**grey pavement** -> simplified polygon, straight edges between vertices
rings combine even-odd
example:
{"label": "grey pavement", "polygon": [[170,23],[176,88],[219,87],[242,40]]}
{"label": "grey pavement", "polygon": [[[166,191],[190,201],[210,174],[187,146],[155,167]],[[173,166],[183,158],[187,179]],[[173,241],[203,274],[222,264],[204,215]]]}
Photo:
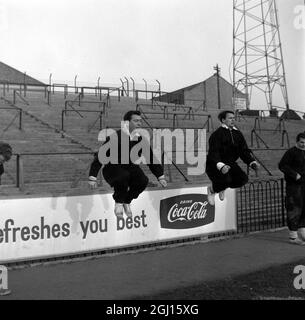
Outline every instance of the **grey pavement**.
{"label": "grey pavement", "polygon": [[94,259],[74,262],[35,266],[22,269],[9,270],[9,287],[13,292],[10,296],[0,297],[0,299],[90,299],[115,300],[132,299],[137,296],[155,295],[168,290],[199,284],[203,282],[224,279],[260,270],[269,267],[297,261],[305,258],[305,246],[294,245],[287,242],[287,229],[273,232],[263,232],[249,235],[244,237],[201,243],[186,244],[148,251],[132,253],[103,256]]}

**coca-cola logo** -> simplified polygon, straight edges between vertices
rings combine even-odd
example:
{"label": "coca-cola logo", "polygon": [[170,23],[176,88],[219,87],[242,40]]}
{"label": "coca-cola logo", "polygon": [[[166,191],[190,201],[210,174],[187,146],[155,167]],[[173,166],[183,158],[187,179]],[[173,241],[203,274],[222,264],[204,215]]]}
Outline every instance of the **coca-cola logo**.
{"label": "coca-cola logo", "polygon": [[210,205],[207,200],[207,195],[201,194],[185,194],[164,199],[160,201],[160,216],[161,228],[174,229],[183,229],[199,227],[214,222],[215,216],[215,206]]}

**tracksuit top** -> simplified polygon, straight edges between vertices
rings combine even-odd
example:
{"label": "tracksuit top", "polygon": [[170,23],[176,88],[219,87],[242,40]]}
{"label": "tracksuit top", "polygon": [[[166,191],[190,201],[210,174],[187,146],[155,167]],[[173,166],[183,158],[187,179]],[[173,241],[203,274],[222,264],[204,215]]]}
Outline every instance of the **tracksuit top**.
{"label": "tracksuit top", "polygon": [[220,127],[215,131],[214,131],[210,137],[209,142],[209,151],[207,157],[207,171],[213,171],[217,170],[217,163],[221,162],[225,164],[230,166],[234,165],[236,161],[240,158],[248,165],[255,160],[248,147],[244,137],[242,133],[236,128],[232,129]]}
{"label": "tracksuit top", "polygon": [[[147,164],[152,173],[158,178],[162,176],[164,171],[162,165],[157,163],[153,163],[153,153],[151,147],[150,150],[150,160],[148,164]],[[114,164],[110,163],[105,164],[105,169],[109,166],[115,165],[119,165],[123,166],[127,168],[133,166],[139,166],[129,161],[129,164],[121,164],[121,138],[122,132],[123,131],[119,130],[116,132],[118,139],[118,163]],[[89,176],[93,176],[96,177],[103,164],[99,161],[98,157],[98,153],[97,151],[94,155],[94,159],[91,165],[89,173]],[[138,138],[138,140],[134,141],[135,140],[130,140],[130,138],[128,135],[129,143],[129,155],[131,149],[143,139],[140,135]],[[110,157],[110,150],[108,150],[106,154]],[[106,143],[110,140],[109,136],[108,136],[105,142]],[[141,153],[141,149],[138,155],[141,157],[142,151]],[[125,134],[127,133],[122,133]]]}
{"label": "tracksuit top", "polygon": [[[287,183],[291,183],[298,184],[305,183],[305,151],[304,151],[300,149],[295,146],[286,151],[279,163],[279,168],[284,174],[285,179]],[[297,174],[301,174],[301,179],[297,180],[296,179]]]}

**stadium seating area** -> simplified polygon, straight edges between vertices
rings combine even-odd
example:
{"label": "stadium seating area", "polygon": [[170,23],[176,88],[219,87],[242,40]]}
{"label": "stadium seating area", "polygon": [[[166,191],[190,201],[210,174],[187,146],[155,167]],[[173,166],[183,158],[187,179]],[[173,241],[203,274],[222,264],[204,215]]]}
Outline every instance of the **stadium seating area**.
{"label": "stadium seating area", "polygon": [[[72,189],[81,192],[85,192],[89,166],[92,158],[92,154],[99,146],[97,138],[100,128],[118,128],[123,115],[126,111],[137,108],[142,112],[144,120],[144,128],[207,128],[207,140],[213,130],[219,126],[217,116],[220,110],[197,110],[186,106],[169,104],[156,101],[141,99],[136,100],[131,93],[129,97],[118,96],[118,92],[98,94],[94,89],[82,92],[74,89],[64,93],[60,88],[47,94],[44,88],[28,89],[25,93],[18,88],[10,87],[8,91],[1,91],[0,110],[0,139],[11,144],[15,155],[9,163],[5,164],[6,172],[2,178],[2,185],[14,193],[62,193]],[[304,130],[304,120],[281,120],[276,117],[264,116],[260,117],[238,116],[236,123],[244,134],[249,145],[253,150],[254,154],[263,165],[259,178],[266,178],[281,175],[277,168],[277,164],[285,149],[294,144],[296,134]],[[171,183],[200,183],[209,181],[206,175],[196,176],[187,176],[186,165],[172,165],[165,165],[165,171]],[[151,179],[152,185],[157,183],[147,168],[143,166],[145,172]],[[256,179],[254,172],[249,172],[251,179]],[[103,181],[101,188],[109,188]]]}

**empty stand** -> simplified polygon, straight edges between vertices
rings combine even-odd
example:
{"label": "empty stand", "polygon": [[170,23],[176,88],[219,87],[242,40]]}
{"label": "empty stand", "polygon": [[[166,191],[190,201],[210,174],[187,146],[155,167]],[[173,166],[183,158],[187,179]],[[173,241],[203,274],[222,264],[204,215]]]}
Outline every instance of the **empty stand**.
{"label": "empty stand", "polygon": [[[100,144],[97,139],[100,128],[119,128],[121,119],[126,111],[139,109],[143,116],[143,126],[151,131],[155,128],[184,129],[206,129],[206,140],[219,124],[217,117],[220,110],[213,109],[208,112],[189,106],[144,99],[131,97],[122,97],[119,88],[86,88],[76,90],[66,87],[55,87],[48,91],[43,87],[25,91],[18,87],[11,86],[1,93],[0,110],[1,139],[9,142],[17,155],[9,163],[5,164],[6,172],[2,180],[2,184],[10,186],[17,185],[21,173],[23,177],[21,183],[28,187],[35,185],[50,184],[58,185],[58,188],[46,186],[52,190],[63,189],[73,185],[84,189],[93,152],[98,149]],[[276,164],[288,147],[294,145],[296,134],[304,130],[304,120],[281,120],[277,117],[264,116],[262,111],[260,117],[254,117],[239,115],[236,119],[236,124],[244,134],[249,146],[253,149],[254,154],[263,166],[258,178],[251,169],[249,173],[251,179],[259,179],[263,176],[281,176]],[[192,176],[187,174],[188,164],[175,164],[175,158],[173,164],[165,164],[165,171],[171,183],[199,183],[208,182],[206,174]],[[146,166],[142,168],[150,178],[152,185],[157,183]],[[173,145],[172,152],[180,151]],[[240,165],[247,171],[245,164]]]}

